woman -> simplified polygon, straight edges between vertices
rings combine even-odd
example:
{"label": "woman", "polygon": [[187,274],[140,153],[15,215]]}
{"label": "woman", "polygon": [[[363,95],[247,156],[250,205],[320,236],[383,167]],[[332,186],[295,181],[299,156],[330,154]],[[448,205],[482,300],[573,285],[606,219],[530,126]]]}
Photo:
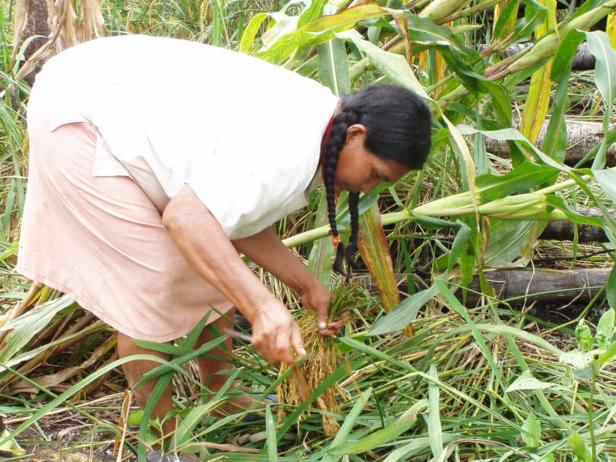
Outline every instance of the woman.
{"label": "woman", "polygon": [[[286,307],[265,288],[239,256],[240,252],[285,283],[301,296],[304,306],[318,312],[318,328],[323,335],[333,334],[338,326],[326,323],[330,294],[284,246],[270,225],[284,216],[306,205],[308,192],[321,182],[323,172],[333,237],[339,243],[335,219],[335,196],[342,190],[351,191],[352,233],[346,253],[340,243],[336,267],[341,271],[343,258],[350,264],[357,245],[357,197],[383,181],[396,181],[410,169],[421,168],[428,153],[430,116],[426,106],[413,92],[390,86],[375,86],[340,100],[317,82],[245,55],[188,41],[144,36],[123,36],[95,40],[70,48],[48,61],[35,80],[27,110],[30,145],[30,167],[17,270],[27,277],[74,296],[81,306],[117,329],[119,357],[142,353],[164,355],[138,347],[133,339],[167,342],[188,333],[207,312],[218,333],[231,326],[234,307],[240,310],[252,325],[252,343],[268,361],[290,363],[305,354],[299,329]],[[230,362],[199,360],[201,380],[215,391],[224,384]],[[135,360],[122,367],[132,386],[157,363]],[[170,389],[156,407],[155,416],[163,417],[172,407]],[[154,384],[149,382],[136,390],[137,401],[143,407]],[[245,396],[228,405],[228,412],[250,403]],[[229,359],[230,343],[211,354]],[[197,346],[212,339],[206,328]]]}

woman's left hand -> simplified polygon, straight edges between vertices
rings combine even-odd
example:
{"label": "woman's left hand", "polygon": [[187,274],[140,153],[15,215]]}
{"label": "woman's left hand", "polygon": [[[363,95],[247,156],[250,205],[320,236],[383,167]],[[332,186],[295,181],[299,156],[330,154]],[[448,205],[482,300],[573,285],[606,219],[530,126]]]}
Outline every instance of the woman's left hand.
{"label": "woman's left hand", "polygon": [[303,305],[305,308],[313,310],[317,313],[317,323],[320,334],[328,336],[336,335],[345,324],[337,322],[328,322],[328,315],[330,300],[330,292],[321,282],[314,278],[303,289],[300,294]]}

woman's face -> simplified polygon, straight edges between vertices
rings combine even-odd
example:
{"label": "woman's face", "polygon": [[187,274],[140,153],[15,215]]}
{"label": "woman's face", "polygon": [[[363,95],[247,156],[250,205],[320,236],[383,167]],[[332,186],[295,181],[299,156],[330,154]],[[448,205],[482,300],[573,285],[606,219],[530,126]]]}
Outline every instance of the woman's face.
{"label": "woman's face", "polygon": [[334,179],[334,189],[336,193],[344,190],[352,192],[368,192],[383,181],[394,182],[401,178],[409,169],[404,165],[396,161],[381,159],[364,147],[367,132],[365,126],[358,123],[347,128],[347,140],[340,152]]}

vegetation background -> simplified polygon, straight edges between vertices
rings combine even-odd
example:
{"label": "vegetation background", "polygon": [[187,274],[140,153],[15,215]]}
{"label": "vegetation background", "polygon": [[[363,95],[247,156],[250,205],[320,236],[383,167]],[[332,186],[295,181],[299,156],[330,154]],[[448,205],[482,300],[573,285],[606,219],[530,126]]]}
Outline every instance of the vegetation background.
{"label": "vegetation background", "polygon": [[[174,380],[182,424],[168,450],[195,453],[202,460],[396,461],[400,460],[571,461],[608,461],[616,459],[616,342],[615,337],[616,277],[611,271],[616,232],[612,201],[616,199],[614,104],[616,96],[616,0],[469,0],[289,1],[224,0],[34,2],[1,0],[0,9],[0,272],[0,396],[3,419],[0,452],[10,460],[143,460],[154,438],[147,413],[130,412],[131,399],[117,368],[112,330],[77,307],[69,297],[25,280],[14,273],[20,218],[27,181],[27,140],[24,118],[29,86],[39,63],[58,50],[97,36],[136,33],[178,37],[243,51],[320,81],[340,95],[376,82],[390,82],[415,90],[427,100],[433,112],[433,148],[427,167],[361,198],[361,253],[364,265],[347,286],[329,273],[332,253],[324,220],[323,191],[314,192],[309,208],[278,222],[278,231],[337,296],[336,312],[349,314],[344,334],[328,343],[314,339],[308,363],[301,369],[313,388],[307,401],[295,400],[292,373],[266,364],[249,346],[238,344],[234,355],[239,369],[233,376],[262,397],[276,390],[291,403],[270,406],[258,420],[246,423],[239,414],[217,421],[208,415],[229,393],[213,395],[199,385],[190,360],[212,346],[192,351],[192,335],[171,346],[156,346],[174,355],[155,372],[162,382]],[[291,292],[255,267],[268,286],[295,311],[305,327],[312,323]],[[349,224],[344,199],[339,206],[339,222]],[[579,59],[590,61],[590,69],[580,70]],[[160,97],[172,97],[174,88],[167,88]]]}

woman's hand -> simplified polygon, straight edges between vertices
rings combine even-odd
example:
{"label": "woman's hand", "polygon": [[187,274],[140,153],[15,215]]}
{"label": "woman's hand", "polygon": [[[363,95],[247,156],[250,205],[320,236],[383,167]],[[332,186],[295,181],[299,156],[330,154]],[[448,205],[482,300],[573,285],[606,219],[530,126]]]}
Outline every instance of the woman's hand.
{"label": "woman's hand", "polygon": [[308,284],[303,287],[300,293],[303,306],[308,309],[314,310],[317,314],[317,323],[320,335],[327,336],[337,335],[346,322],[335,321],[331,322],[328,321],[328,315],[330,303],[330,292],[319,280],[313,277]]}
{"label": "woman's hand", "polygon": [[288,364],[292,364],[306,356],[303,342],[298,325],[284,305],[273,299],[257,308],[252,320],[252,343],[259,352],[271,363],[283,362]]}

